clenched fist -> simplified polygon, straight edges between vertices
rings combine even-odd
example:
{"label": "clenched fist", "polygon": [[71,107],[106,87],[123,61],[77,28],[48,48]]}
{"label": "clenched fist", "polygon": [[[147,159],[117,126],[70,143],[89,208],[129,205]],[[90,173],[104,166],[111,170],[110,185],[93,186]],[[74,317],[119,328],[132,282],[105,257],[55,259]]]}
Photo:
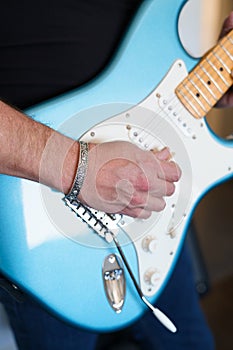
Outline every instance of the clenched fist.
{"label": "clenched fist", "polygon": [[174,162],[170,161],[170,154],[168,149],[166,148],[161,151],[145,151],[128,142],[121,141],[98,144],[91,144],[89,154],[89,164],[87,173],[79,198],[83,202],[87,205],[96,209],[110,213],[122,213],[134,217],[147,218],[151,215],[152,211],[160,211],[164,209],[165,205],[164,197],[172,195],[175,189],[174,182],[178,181],[181,175],[180,169]]}

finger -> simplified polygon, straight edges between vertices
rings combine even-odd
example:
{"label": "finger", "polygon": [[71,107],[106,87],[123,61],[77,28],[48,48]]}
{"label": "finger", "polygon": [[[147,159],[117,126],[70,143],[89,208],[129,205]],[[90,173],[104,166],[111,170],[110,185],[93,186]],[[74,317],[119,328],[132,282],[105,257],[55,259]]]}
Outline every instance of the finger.
{"label": "finger", "polygon": [[[164,200],[162,195],[158,196],[157,194],[151,193],[145,193],[143,192],[139,193],[137,192],[132,198],[128,205],[129,208],[140,208],[152,211],[159,211],[163,209],[164,207]],[[166,190],[166,195],[170,195],[175,192],[174,191],[175,187],[174,184],[168,183],[167,187],[171,187],[170,188]]]}
{"label": "finger", "polygon": [[181,175],[181,170],[177,164],[175,162],[171,161],[169,162],[162,162],[160,168],[159,168],[157,173],[159,178],[168,181],[172,182],[176,182],[180,179]]}
{"label": "finger", "polygon": [[153,154],[155,155],[158,160],[162,161],[166,161],[170,160],[172,156],[168,147],[167,147],[163,148],[163,149],[159,151],[155,150],[152,150]]}
{"label": "finger", "polygon": [[220,108],[229,107],[233,107],[233,89],[231,88],[219,101],[215,106],[215,107]]}
{"label": "finger", "polygon": [[154,197],[161,198],[159,197],[170,196],[175,192],[175,186],[173,182],[163,180],[159,179],[158,178],[154,187],[150,189],[149,194]]}
{"label": "finger", "polygon": [[134,218],[143,219],[147,219],[151,216],[152,212],[141,208],[125,208],[123,212],[120,213],[126,215],[127,215]]}
{"label": "finger", "polygon": [[164,199],[165,198],[159,198],[150,196],[145,206],[141,207],[135,207],[130,205],[124,209],[130,212],[130,213],[139,217],[146,215],[148,215],[148,213],[155,212],[160,212],[165,209],[166,203]]}
{"label": "finger", "polygon": [[221,31],[219,39],[220,38],[221,38],[225,36],[233,27],[233,10],[230,14],[225,20],[223,24],[222,30]]}

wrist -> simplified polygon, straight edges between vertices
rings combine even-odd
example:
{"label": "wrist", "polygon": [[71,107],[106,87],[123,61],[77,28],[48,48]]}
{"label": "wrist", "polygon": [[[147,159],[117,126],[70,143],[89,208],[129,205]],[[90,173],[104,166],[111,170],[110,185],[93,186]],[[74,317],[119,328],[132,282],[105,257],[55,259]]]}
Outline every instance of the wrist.
{"label": "wrist", "polygon": [[66,196],[66,197],[69,201],[76,200],[80,192],[84,182],[87,173],[88,165],[88,158],[89,146],[87,142],[83,141],[79,141],[79,159],[76,172],[71,188]]}
{"label": "wrist", "polygon": [[63,164],[62,173],[61,186],[60,190],[65,194],[69,193],[72,187],[75,177],[78,164],[79,160],[79,153],[80,147],[78,142],[74,141],[73,142],[73,143],[68,151]]}
{"label": "wrist", "polygon": [[53,132],[47,141],[41,158],[39,174],[39,182],[52,188],[54,188],[63,193],[68,193],[72,185],[75,174],[79,156],[79,145],[76,141],[65,136],[55,131]]}

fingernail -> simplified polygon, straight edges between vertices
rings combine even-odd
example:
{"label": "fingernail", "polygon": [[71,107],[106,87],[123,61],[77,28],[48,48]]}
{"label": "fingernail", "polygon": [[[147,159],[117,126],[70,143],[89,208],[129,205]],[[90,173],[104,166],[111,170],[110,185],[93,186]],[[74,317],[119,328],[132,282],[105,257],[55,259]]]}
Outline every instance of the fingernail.
{"label": "fingernail", "polygon": [[171,158],[171,154],[169,149],[167,148],[169,147],[166,147],[164,148],[158,152],[157,151],[156,156],[158,159],[164,161],[162,160],[167,160]]}

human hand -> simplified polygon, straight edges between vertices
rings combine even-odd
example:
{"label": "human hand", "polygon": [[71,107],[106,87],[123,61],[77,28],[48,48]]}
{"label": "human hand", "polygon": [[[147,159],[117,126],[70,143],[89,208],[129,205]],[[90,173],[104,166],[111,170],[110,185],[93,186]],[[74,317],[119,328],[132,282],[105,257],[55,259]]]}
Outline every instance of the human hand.
{"label": "human hand", "polygon": [[[228,91],[221,99],[217,104],[216,107],[233,107],[233,87],[231,87]],[[220,34],[220,38],[224,37],[228,32],[233,29],[233,10],[228,17],[226,19],[223,24],[222,29]],[[232,72],[232,79],[233,77],[233,70]]]}
{"label": "human hand", "polygon": [[153,211],[160,211],[164,209],[166,203],[163,197],[173,195],[175,188],[174,182],[178,181],[181,175],[180,168],[173,162],[169,160],[171,156],[167,147],[161,151],[143,151],[133,144],[123,141],[117,141],[98,144],[91,144],[89,154],[89,162],[87,174],[82,188],[79,197],[82,202],[89,206],[102,211],[110,213],[120,213],[135,217],[139,217],[145,219],[149,217]]}

